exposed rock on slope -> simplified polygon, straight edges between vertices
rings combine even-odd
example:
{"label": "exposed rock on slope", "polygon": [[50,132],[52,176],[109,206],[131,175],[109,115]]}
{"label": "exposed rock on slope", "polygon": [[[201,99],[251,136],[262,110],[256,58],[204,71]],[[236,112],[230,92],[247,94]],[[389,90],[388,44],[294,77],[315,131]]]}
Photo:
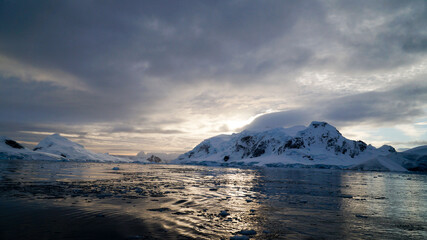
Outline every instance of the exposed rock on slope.
{"label": "exposed rock on slope", "polygon": [[148,159],[147,157],[147,161],[153,163],[161,163],[162,161],[163,160],[158,157],[154,155],[151,155]]}
{"label": "exposed rock on slope", "polygon": [[263,131],[244,131],[236,134],[228,135],[221,135],[205,140],[190,151],[182,155],[172,162],[176,163],[197,164],[248,165],[283,166],[288,165],[298,166],[302,165],[319,166],[325,167],[332,166],[347,167],[380,156],[385,156],[396,151],[390,146],[384,146],[378,149],[361,141],[350,140],[342,136],[340,132],[334,127],[325,122],[313,122],[307,127],[295,132],[295,128],[280,128]]}
{"label": "exposed rock on slope", "polygon": [[67,159],[58,155],[48,153],[38,152],[31,151],[15,141],[4,136],[0,136],[0,160],[15,160],[19,159],[30,160],[47,160],[62,161]]}

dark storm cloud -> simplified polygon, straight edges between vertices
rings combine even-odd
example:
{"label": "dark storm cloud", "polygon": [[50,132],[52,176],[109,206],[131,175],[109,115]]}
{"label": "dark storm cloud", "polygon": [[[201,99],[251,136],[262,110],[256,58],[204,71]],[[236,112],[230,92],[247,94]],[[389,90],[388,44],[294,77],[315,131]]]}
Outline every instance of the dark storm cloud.
{"label": "dark storm cloud", "polygon": [[[60,86],[43,83],[25,82],[5,77],[1,78],[3,94],[2,108],[12,114],[8,117],[21,119],[29,114],[37,121],[57,120],[61,121],[84,122],[99,121],[102,117],[105,121],[114,120],[119,116],[132,115],[135,106],[142,102],[147,102],[137,109],[147,113],[152,103],[166,95],[168,87],[173,87],[183,81],[196,81],[203,75],[214,76],[219,73],[235,71],[227,67],[235,54],[245,53],[249,49],[255,49],[289,31],[298,17],[299,11],[304,9],[307,4],[283,3],[279,1],[272,1],[267,3],[253,2],[229,2],[225,3],[192,1],[179,2],[175,1],[124,2],[52,1],[28,2],[2,1],[0,9],[0,54],[17,62],[48,71],[53,69],[62,71],[76,77],[88,87],[87,92],[73,91]],[[156,93],[147,89],[152,77],[167,78],[163,88],[158,88]],[[243,67],[237,71],[264,68],[275,63],[262,62],[259,66]]]}
{"label": "dark storm cloud", "polygon": [[380,125],[385,124],[407,123],[425,114],[424,109],[427,102],[427,84],[424,80],[420,82],[412,82],[403,84],[396,88],[386,91],[374,91],[333,99],[321,108],[323,118],[345,125],[361,122]]}
{"label": "dark storm cloud", "polygon": [[[174,74],[186,74],[190,69],[205,70],[212,64],[217,65],[225,61],[230,61],[230,54],[235,54],[248,49],[256,48],[287,32],[292,27],[304,5],[292,3],[283,4],[279,1],[272,1],[268,3],[250,2],[226,2],[228,3],[191,1],[178,2],[174,1],[137,1],[121,3],[117,2],[44,1],[31,3],[21,2],[2,3],[1,20],[6,25],[0,33],[1,40],[0,51],[4,54],[41,67],[56,67],[65,69],[85,79],[94,86],[118,86],[125,76],[128,67],[140,61],[148,61],[150,65],[148,74],[159,76]],[[137,79],[125,79],[131,81]]]}
{"label": "dark storm cloud", "polygon": [[[4,130],[9,122],[33,123],[35,130],[38,123],[51,124],[54,131],[69,131],[62,123],[71,125],[86,124],[111,123],[111,128],[103,128],[106,132],[181,133],[164,126],[166,120],[153,114],[170,112],[167,102],[173,102],[183,89],[194,93],[196,105],[190,106],[192,114],[198,111],[197,103],[207,105],[218,104],[218,109],[227,104],[227,99],[207,101],[217,94],[209,90],[211,86],[229,85],[229,97],[247,85],[261,86],[267,85],[296,86],[295,80],[301,72],[318,69],[344,73],[384,71],[401,66],[406,66],[425,58],[427,48],[425,27],[427,23],[426,1],[180,1],[157,1],[0,1],[0,113],[0,125]],[[387,93],[377,91],[344,97],[338,101],[324,102],[328,107],[302,106],[291,114],[275,113],[271,116],[294,122],[314,120],[303,111],[315,110],[317,117],[344,123],[357,119],[365,121],[396,121],[420,115],[422,111],[419,103],[425,96],[421,93],[413,93],[417,89],[394,90]],[[119,129],[123,122],[133,122],[127,129]],[[417,100],[411,101],[404,94],[413,94]],[[260,95],[260,92],[247,92],[247,96]],[[394,108],[402,108],[401,113],[392,113]],[[279,72],[267,81],[267,77],[273,72]],[[283,102],[301,100],[284,98]],[[166,108],[159,108],[160,101]],[[184,116],[173,116],[178,120]]]}
{"label": "dark storm cloud", "polygon": [[427,33],[422,30],[427,22],[427,10],[425,1],[337,1],[334,10],[339,16],[338,21],[343,21],[338,24],[347,30],[337,31],[336,36],[349,51],[349,55],[343,66],[347,70],[367,70],[388,69],[411,63],[420,57],[418,54],[424,55],[419,50],[423,49]]}
{"label": "dark storm cloud", "polygon": [[74,136],[77,136],[82,139],[86,139],[87,132],[81,130],[81,128],[74,126],[69,126],[61,124],[52,125],[50,124],[43,124],[31,122],[0,122],[0,134],[9,137],[12,139],[22,140],[28,142],[32,142],[33,144],[23,144],[30,148],[34,147],[35,145],[48,135],[53,133],[70,134]]}

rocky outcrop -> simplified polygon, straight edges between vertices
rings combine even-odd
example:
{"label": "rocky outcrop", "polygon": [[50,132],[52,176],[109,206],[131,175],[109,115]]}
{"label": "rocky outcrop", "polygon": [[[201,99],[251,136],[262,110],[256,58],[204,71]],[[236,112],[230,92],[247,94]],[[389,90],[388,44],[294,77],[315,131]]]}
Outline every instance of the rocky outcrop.
{"label": "rocky outcrop", "polygon": [[151,163],[161,163],[162,161],[163,160],[158,157],[154,155],[151,155],[148,159],[147,157],[147,161]]}

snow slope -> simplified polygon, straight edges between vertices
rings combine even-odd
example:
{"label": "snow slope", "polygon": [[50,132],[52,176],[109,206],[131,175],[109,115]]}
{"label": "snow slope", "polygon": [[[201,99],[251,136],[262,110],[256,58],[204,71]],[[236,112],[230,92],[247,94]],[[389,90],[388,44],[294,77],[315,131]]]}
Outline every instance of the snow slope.
{"label": "snow slope", "polygon": [[402,166],[399,162],[400,162],[400,160],[397,154],[390,154],[386,156],[378,156],[378,157],[367,160],[359,164],[354,165],[348,168],[348,169],[355,170],[359,170],[378,171],[395,171],[404,172],[408,171],[407,169]]}
{"label": "snow slope", "polygon": [[416,171],[427,171],[427,146],[421,146],[402,152],[391,153],[385,157],[377,157],[369,160],[357,166],[353,166],[353,169],[366,168],[369,166],[373,170],[378,170],[378,168],[385,168],[391,171],[403,171],[399,168],[404,168],[405,170]]}
{"label": "snow slope", "polygon": [[314,121],[307,127],[279,128],[262,131],[250,131],[246,130],[242,132],[229,135],[221,135],[204,140],[192,150],[178,157],[172,163],[185,164],[240,165],[271,166],[299,166],[348,168],[350,166],[355,165],[380,156],[385,156],[395,152],[394,148],[390,146],[384,146],[378,149],[361,141],[350,140],[342,136],[340,132],[334,127],[325,122],[318,122]]}
{"label": "snow slope", "polygon": [[131,162],[131,160],[108,155],[109,154],[103,154],[95,153],[84,148],[85,147],[57,134],[54,134],[47,137],[40,142],[33,150],[37,152],[42,152],[55,154],[74,161],[86,161],[109,162]]}
{"label": "snow slope", "polygon": [[413,171],[427,171],[427,145],[423,145],[425,146],[421,146],[414,148],[413,148],[401,153],[398,153],[401,159],[402,158],[403,158],[402,165],[406,168]]}
{"label": "snow slope", "polygon": [[55,154],[40,152],[35,152],[26,148],[15,141],[4,136],[0,136],[0,160],[15,160],[19,159],[30,160],[47,160],[62,161],[67,160],[63,157]]}
{"label": "snow slope", "polygon": [[416,147],[405,151],[402,153],[408,154],[412,154],[421,156],[426,155],[427,155],[427,145],[423,145],[423,146]]}

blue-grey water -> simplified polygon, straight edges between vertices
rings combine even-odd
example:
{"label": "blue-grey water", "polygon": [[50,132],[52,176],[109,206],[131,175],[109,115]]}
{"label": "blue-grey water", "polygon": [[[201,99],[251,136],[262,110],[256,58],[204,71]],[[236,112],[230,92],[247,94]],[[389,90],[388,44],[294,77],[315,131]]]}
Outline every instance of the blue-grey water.
{"label": "blue-grey water", "polygon": [[244,234],[252,239],[427,239],[427,175],[412,173],[392,173],[364,172],[318,169],[286,169],[282,168],[248,169],[193,166],[56,162],[0,161],[0,239],[227,239]]}

